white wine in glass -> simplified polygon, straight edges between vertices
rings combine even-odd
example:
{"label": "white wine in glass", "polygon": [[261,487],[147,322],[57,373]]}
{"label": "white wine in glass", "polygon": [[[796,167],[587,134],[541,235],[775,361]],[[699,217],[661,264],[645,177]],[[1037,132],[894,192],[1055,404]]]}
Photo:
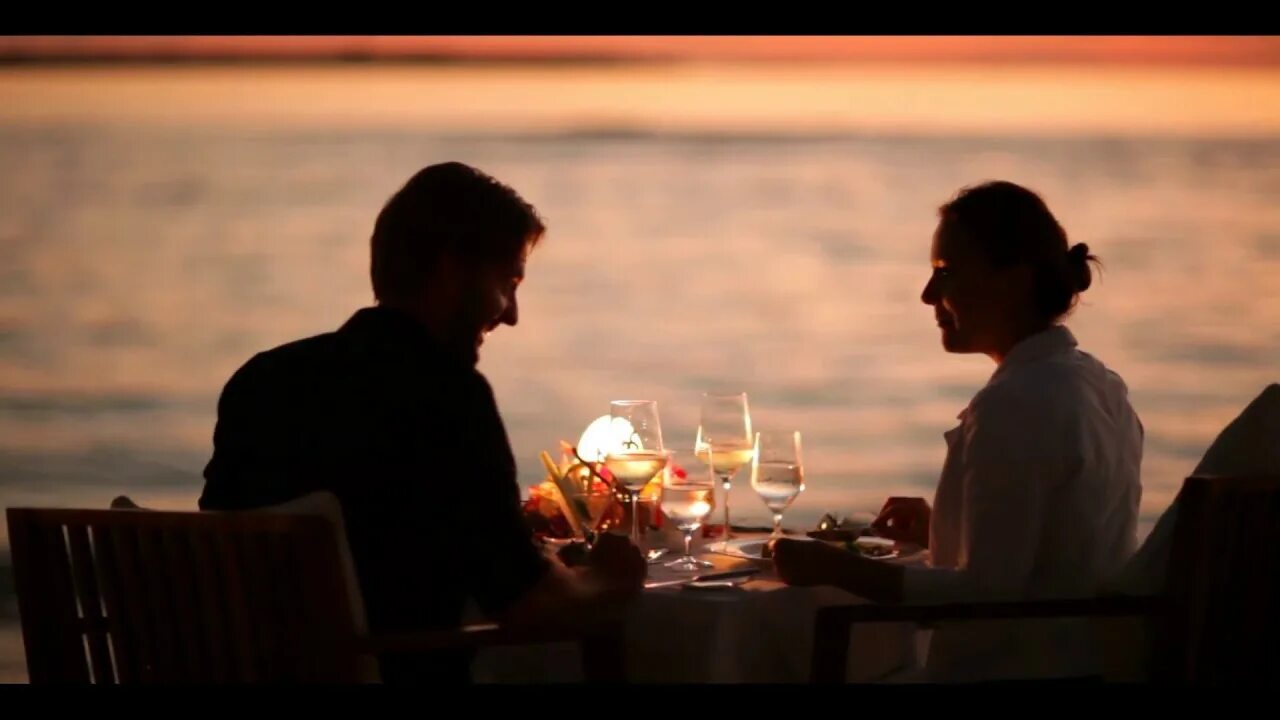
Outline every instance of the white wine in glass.
{"label": "white wine in glass", "polygon": [[697,447],[696,456],[705,464],[709,464],[717,475],[733,477],[741,467],[751,462],[754,455],[754,450],[750,443],[726,443],[714,446],[704,443]]}
{"label": "white wine in glass", "polygon": [[667,455],[661,451],[640,450],[632,452],[626,451],[607,453],[605,460],[605,465],[618,483],[625,489],[638,493],[663,470],[667,463]]}

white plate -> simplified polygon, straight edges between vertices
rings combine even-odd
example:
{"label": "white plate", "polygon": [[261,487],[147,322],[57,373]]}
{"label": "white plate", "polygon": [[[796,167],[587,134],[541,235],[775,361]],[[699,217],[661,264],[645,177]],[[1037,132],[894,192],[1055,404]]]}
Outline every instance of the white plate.
{"label": "white plate", "polygon": [[860,551],[863,556],[873,559],[888,559],[898,557],[902,554],[894,541],[883,538],[871,536],[863,536],[855,539],[854,544]]}
{"label": "white plate", "polygon": [[[741,559],[757,561],[771,562],[771,558],[763,557],[763,551],[770,538],[766,535],[752,536],[735,538],[725,542],[716,540],[707,544],[704,550]],[[807,541],[812,539],[802,535],[798,536],[787,536],[787,539],[803,540]]]}
{"label": "white plate", "polygon": [[686,583],[678,587],[687,590],[702,590],[706,591],[729,590],[737,590],[754,578],[738,578],[733,580],[721,581],[696,581]]}
{"label": "white plate", "polygon": [[[741,559],[763,562],[771,562],[771,558],[763,557],[763,550],[769,539],[766,535],[757,537],[736,538],[724,543],[718,541],[709,544],[706,549],[713,552]],[[892,540],[876,537],[867,536],[858,538],[854,542],[862,551],[862,556],[874,559],[886,560],[902,557],[902,553]],[[814,541],[814,539],[802,535],[788,536],[788,539],[807,541]],[[844,542],[830,542],[837,547],[845,547]]]}

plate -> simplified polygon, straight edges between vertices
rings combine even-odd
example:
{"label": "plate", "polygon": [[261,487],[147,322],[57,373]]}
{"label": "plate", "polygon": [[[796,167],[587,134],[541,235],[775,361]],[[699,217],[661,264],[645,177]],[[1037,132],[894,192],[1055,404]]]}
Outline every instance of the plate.
{"label": "plate", "polygon": [[883,538],[871,536],[861,536],[851,543],[840,544],[847,549],[857,552],[863,556],[874,559],[887,559],[899,557],[901,553],[900,549],[894,541]]}
{"label": "plate", "polygon": [[[746,560],[771,562],[771,558],[764,555],[765,546],[770,541],[768,535],[733,538],[727,542],[717,541],[709,543],[703,550]],[[787,539],[808,541],[811,539],[803,536],[787,536]]]}
{"label": "plate", "polygon": [[[834,546],[855,552],[867,558],[886,560],[898,558],[903,556],[901,548],[891,540],[870,536],[863,536],[851,541],[822,541]],[[767,537],[734,538],[726,543],[716,542],[709,545],[706,549],[712,552],[736,558],[758,562],[771,562],[771,558],[764,555],[764,550],[768,541]],[[788,539],[804,541],[820,541],[806,536],[788,536]]]}

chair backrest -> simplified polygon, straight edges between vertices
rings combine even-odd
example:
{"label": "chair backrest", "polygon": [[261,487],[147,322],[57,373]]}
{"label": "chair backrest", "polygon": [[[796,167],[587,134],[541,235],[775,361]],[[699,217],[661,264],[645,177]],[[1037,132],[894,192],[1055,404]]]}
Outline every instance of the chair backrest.
{"label": "chair backrest", "polygon": [[359,635],[334,525],[323,517],[301,514],[180,512],[128,510],[13,509],[7,510],[13,566],[30,678],[33,683],[144,683],[357,682],[369,679],[358,648]]}
{"label": "chair backrest", "polygon": [[1178,682],[1201,684],[1277,683],[1280,679],[1280,476],[1232,477],[1193,476],[1187,479],[1179,495],[1180,508],[1167,575],[1166,595],[1170,604],[1166,627],[1158,634],[1156,651],[1157,677]]}

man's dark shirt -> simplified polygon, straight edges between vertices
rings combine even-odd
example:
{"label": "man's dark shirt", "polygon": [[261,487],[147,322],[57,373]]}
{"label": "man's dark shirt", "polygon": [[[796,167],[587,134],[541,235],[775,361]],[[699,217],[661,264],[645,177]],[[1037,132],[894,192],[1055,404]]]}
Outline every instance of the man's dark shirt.
{"label": "man's dark shirt", "polygon": [[[458,627],[469,596],[488,614],[496,614],[516,601],[542,577],[548,567],[523,519],[511,448],[489,384],[474,367],[451,356],[414,319],[393,309],[363,308],[337,331],[301,340],[256,355],[232,376],[220,397],[212,458],[205,470],[206,485],[199,504],[202,510],[240,510],[275,505],[321,489],[333,492],[340,501],[372,632],[378,633]],[[383,659],[383,680],[465,681],[468,673],[464,654],[427,660]]]}

